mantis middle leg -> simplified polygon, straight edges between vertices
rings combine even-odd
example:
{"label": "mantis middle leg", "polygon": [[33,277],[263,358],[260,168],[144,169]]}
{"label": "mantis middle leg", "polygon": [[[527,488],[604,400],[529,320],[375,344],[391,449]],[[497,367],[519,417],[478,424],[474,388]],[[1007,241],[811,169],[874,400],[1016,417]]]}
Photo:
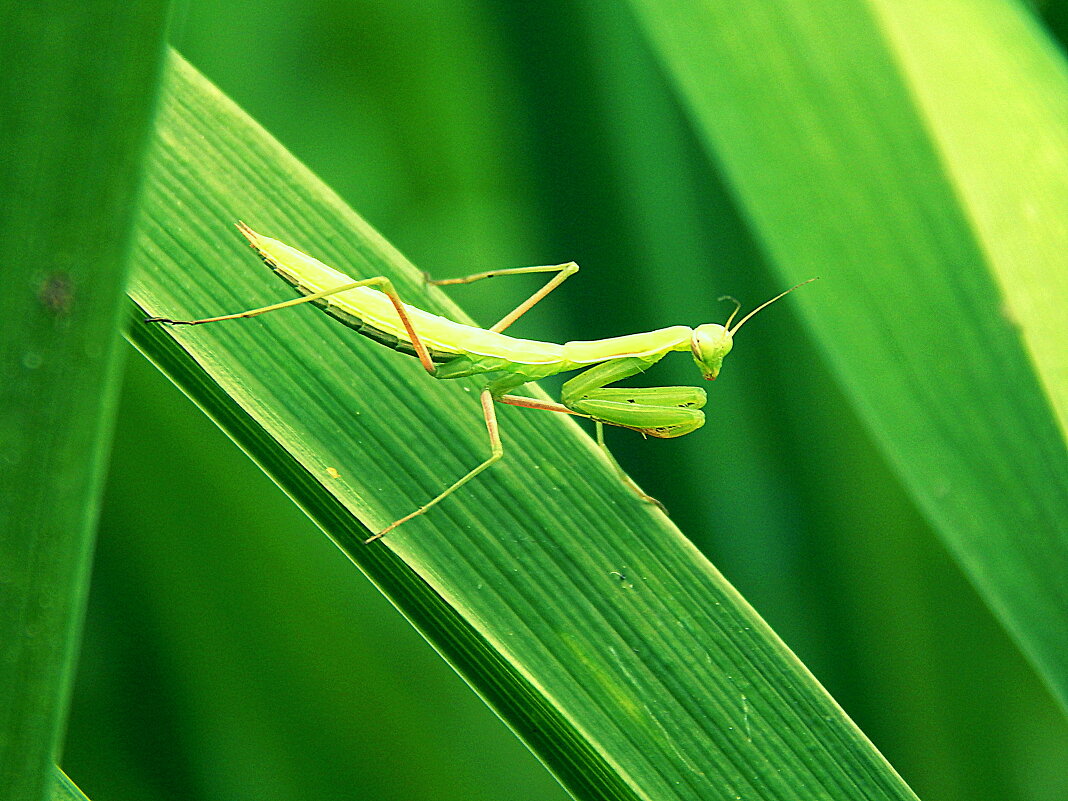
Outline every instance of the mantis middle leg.
{"label": "mantis middle leg", "polygon": [[424,271],[424,278],[428,284],[441,286],[473,283],[480,280],[506,275],[552,272],[558,273],[538,290],[503,318],[488,329],[495,332],[502,332],[572,275],[579,271],[579,265],[573,261],[565,264],[544,266],[519,267],[493,270],[457,278],[434,280]]}
{"label": "mantis middle leg", "polygon": [[500,438],[493,397],[488,387],[480,393],[480,400],[491,445],[491,456],[432,499],[407,515],[397,520],[364,541],[366,545],[383,537],[397,527],[415,517],[423,514],[503,457],[503,446]]}
{"label": "mantis middle leg", "polygon": [[[389,297],[398,313],[424,368],[433,376],[436,368],[405,310],[391,282],[386,277],[376,277],[341,286],[288,301],[237,313],[193,320],[177,320],[169,318],[149,318],[145,321],[178,325],[195,325],[247,318],[317,300],[361,286],[377,286]],[[426,512],[497,461],[504,455],[492,395],[488,388],[479,395],[491,446],[491,456],[429,501],[410,513],[392,523],[365,541],[369,543],[379,539],[403,523]]]}

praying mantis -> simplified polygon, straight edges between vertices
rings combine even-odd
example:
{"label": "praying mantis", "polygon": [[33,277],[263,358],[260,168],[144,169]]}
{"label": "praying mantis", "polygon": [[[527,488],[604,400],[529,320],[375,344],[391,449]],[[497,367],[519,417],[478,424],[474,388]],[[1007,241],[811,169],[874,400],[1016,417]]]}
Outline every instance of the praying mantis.
{"label": "praying mantis", "polygon": [[[673,351],[689,351],[704,379],[715,380],[738,330],[759,311],[816,278],[809,279],[764,302],[734,323],[741,306],[737,302],[725,324],[704,324],[694,328],[681,325],[618,337],[561,344],[510,337],[502,332],[579,270],[577,263],[498,269],[453,279],[424,279],[435,286],[465,284],[497,276],[555,272],[554,277],[488,330],[459,323],[403,303],[389,278],[378,276],[357,280],[280,241],[264,236],[238,221],[237,228],[268,267],[302,294],[297,298],[241,312],[193,320],[151,317],[145,322],[190,326],[252,317],[310,302],[361,334],[396,351],[416,357],[429,375],[440,380],[492,374],[479,395],[492,455],[434,497],[365,540],[369,544],[434,507],[504,456],[495,407],[498,403],[583,417],[596,423],[596,441],[623,482],[644,501],[663,507],[657,500],[643,492],[623,470],[604,443],[604,424],[631,429],[649,437],[672,438],[690,433],[704,425],[705,391],[698,387],[621,388],[608,386],[644,371]],[[510,393],[527,382],[574,370],[583,371],[563,384],[559,403]]]}

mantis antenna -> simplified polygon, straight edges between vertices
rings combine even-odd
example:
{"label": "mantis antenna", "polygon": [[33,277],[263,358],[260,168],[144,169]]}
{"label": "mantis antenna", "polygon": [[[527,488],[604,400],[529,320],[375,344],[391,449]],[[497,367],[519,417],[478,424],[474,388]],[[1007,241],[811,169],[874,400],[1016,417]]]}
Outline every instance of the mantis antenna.
{"label": "mantis antenna", "polygon": [[734,303],[735,307],[723,327],[729,329],[732,321],[740,310],[741,304],[734,296],[725,295],[718,298],[717,301],[720,302],[728,300]]}
{"label": "mantis antenna", "polygon": [[758,306],[747,314],[735,325],[733,329],[729,328],[738,309],[736,308],[734,313],[732,313],[725,326],[732,337],[742,326],[746,322],[757,313],[776,301],[782,298],[800,287],[819,279],[817,276],[797,284],[776,296]]}

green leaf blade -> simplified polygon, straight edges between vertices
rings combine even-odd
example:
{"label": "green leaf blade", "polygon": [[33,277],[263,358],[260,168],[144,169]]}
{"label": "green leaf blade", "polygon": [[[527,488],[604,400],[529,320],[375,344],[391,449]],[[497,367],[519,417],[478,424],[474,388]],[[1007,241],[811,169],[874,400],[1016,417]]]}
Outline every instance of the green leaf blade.
{"label": "green leaf blade", "polygon": [[[414,362],[356,336],[307,307],[240,323],[168,331],[138,325],[132,338],[237,439],[380,586],[578,796],[592,798],[827,798],[911,798],[908,789],[779,640],[668,521],[640,503],[619,483],[590,440],[559,416],[508,408],[499,410],[507,454],[502,462],[427,515],[396,531],[382,544],[364,548],[361,537],[420,503],[485,457],[487,446],[472,382],[433,382]],[[159,150],[137,243],[141,271],[131,293],[146,313],[179,316],[239,310],[289,297],[229,228],[236,217],[355,275],[389,274],[407,301],[465,319],[440,293],[425,291],[410,265],[186,65],[175,60],[161,117]]]}
{"label": "green leaf blade", "polygon": [[[899,61],[960,201],[973,223],[975,233],[1006,303],[1001,312],[1018,328],[1064,435],[1068,439],[1068,337],[1063,321],[1063,299],[1068,296],[1068,271],[1059,268],[1068,240],[1062,221],[1068,147],[1062,122],[1068,109],[1068,76],[1062,52],[1041,31],[1036,20],[1022,10],[1002,3],[983,2],[972,5],[947,2],[926,7],[925,13],[946,20],[943,26],[929,26],[908,6],[884,2],[875,5],[888,36],[899,54]],[[974,28],[966,43],[956,33]]]}
{"label": "green leaf blade", "polygon": [[[953,143],[983,141],[988,163],[1003,128],[981,129],[978,119],[999,116],[1005,103],[1018,111],[1046,85],[1065,97],[1064,68],[1031,26],[1019,23],[1019,10],[1004,3],[939,3],[941,11],[895,4],[790,2],[771,7],[700,3],[670,4],[638,0],[636,6],[679,86],[707,147],[723,164],[763,246],[790,282],[822,274],[821,286],[796,298],[847,390],[917,502],[939,529],[968,574],[1040,670],[1062,703],[1068,703],[1068,594],[1061,568],[1068,558],[1068,470],[1063,431],[1050,404],[1061,405],[1049,376],[1063,370],[1062,333],[1049,333],[1067,298],[1059,254],[1065,198],[1063,179],[1045,180],[1038,226],[1020,226],[1041,241],[1025,251],[1019,231],[993,245],[983,237],[998,236],[1007,219],[988,198],[1019,196],[1019,174],[1063,162],[1062,134],[1050,111],[1044,112],[1049,149],[997,150],[998,168],[978,171],[984,159],[953,152]],[[1016,95],[992,78],[997,70],[979,56],[954,67],[957,82],[946,82],[941,57],[919,45],[952,40],[960,52],[997,53],[1000,65],[1014,61],[1002,35],[1007,26],[1020,55]],[[972,101],[968,115],[952,116],[962,105],[936,102],[951,90]],[[1015,324],[1040,307],[1035,332],[1022,339]],[[1033,259],[1028,279],[1009,266]],[[984,227],[977,230],[972,216],[986,204]],[[1007,317],[1000,288],[1013,288]],[[913,90],[928,101],[918,108]]]}
{"label": "green leaf blade", "polygon": [[56,767],[52,779],[51,793],[50,795],[51,801],[89,801],[84,794],[62,770]]}
{"label": "green leaf blade", "polygon": [[0,558],[0,798],[43,799],[49,791],[59,753],[81,627],[99,500],[107,460],[121,363],[120,321],[127,250],[158,82],[166,6],[159,2],[142,3],[132,10],[120,3],[6,4],[0,40],[0,136],[5,152],[0,164],[0,254],[5,286],[0,295]]}

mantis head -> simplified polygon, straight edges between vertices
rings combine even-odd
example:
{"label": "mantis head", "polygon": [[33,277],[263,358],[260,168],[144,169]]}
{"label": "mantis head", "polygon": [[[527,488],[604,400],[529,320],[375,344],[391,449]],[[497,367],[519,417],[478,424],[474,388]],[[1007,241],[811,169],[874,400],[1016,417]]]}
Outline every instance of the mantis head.
{"label": "mantis head", "polygon": [[729,353],[733,346],[733,338],[732,333],[727,327],[717,324],[703,324],[694,329],[690,345],[695,361],[703,376],[707,380],[714,380],[719,374],[724,357]]}
{"label": "mantis head", "polygon": [[703,324],[694,329],[690,344],[691,350],[697,365],[706,380],[714,380],[719,374],[724,357],[730,352],[733,346],[733,336],[746,322],[758,312],[798,288],[817,279],[811,278],[794,286],[756,307],[732,327],[732,323],[740,308],[740,304],[732,298],[719,298],[734,300],[735,308],[724,325],[714,324]]}

